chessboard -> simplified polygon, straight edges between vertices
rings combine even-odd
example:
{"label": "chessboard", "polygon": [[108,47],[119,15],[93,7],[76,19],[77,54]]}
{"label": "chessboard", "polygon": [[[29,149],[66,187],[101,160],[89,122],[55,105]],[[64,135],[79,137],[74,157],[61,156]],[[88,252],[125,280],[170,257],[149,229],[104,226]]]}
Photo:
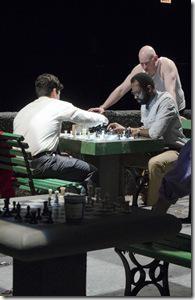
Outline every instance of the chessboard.
{"label": "chessboard", "polygon": [[[66,196],[74,195],[70,193],[59,193],[59,191],[55,191],[53,194],[49,189],[49,194],[41,196],[35,200],[28,197],[18,201],[16,201],[12,198],[0,199],[0,219],[4,219],[8,220],[12,222],[24,223],[33,225],[42,224],[51,224],[66,223]],[[84,198],[83,209],[83,217],[88,219],[102,217],[110,215],[115,215],[121,213],[127,213],[131,210],[129,206],[129,202],[126,202],[122,199],[120,199],[116,202],[112,202],[107,194],[103,197],[102,197],[100,188],[96,188],[96,190],[93,195],[92,190],[89,188],[87,196],[83,196]]]}
{"label": "chessboard", "polygon": [[60,137],[63,137],[67,139],[75,139],[88,141],[103,142],[107,141],[111,142],[122,141],[130,141],[135,139],[134,137],[130,135],[130,133],[125,131],[125,130],[121,133],[119,134],[115,133],[112,131],[100,130],[95,132],[91,132],[85,129],[83,129],[79,131],[70,131],[70,133],[68,133],[65,129],[65,132],[60,134]]}

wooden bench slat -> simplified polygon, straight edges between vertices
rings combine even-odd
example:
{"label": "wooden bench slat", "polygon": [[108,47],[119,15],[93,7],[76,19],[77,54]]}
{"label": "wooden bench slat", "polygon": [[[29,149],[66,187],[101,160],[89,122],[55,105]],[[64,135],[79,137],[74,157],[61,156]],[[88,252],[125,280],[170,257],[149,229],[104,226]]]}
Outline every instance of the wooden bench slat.
{"label": "wooden bench slat", "polygon": [[129,247],[128,251],[134,252],[138,254],[154,258],[161,260],[178,265],[179,265],[190,268],[191,266],[191,252],[183,251],[173,247],[169,247],[169,246],[156,243],[142,243],[144,244],[139,244],[131,245],[131,247]]}
{"label": "wooden bench slat", "polygon": [[0,162],[11,163],[21,166],[26,166],[26,162],[25,162],[24,158],[20,157],[4,157],[0,156]]}
{"label": "wooden bench slat", "polygon": [[[20,189],[30,190],[33,195],[36,191],[40,192],[40,190],[44,191],[48,191],[49,188],[54,189],[64,186],[70,188],[75,187],[77,192],[81,191],[82,185],[77,182],[73,182],[59,179],[51,178],[46,179],[38,178],[33,178],[33,169],[29,166],[31,166],[31,154],[25,149],[29,149],[28,144],[25,144],[23,136],[13,134],[9,133],[1,132],[0,137],[0,169],[7,170],[12,170],[15,172],[14,175],[16,178],[16,182],[19,186]],[[23,177],[21,176],[26,175]]]}

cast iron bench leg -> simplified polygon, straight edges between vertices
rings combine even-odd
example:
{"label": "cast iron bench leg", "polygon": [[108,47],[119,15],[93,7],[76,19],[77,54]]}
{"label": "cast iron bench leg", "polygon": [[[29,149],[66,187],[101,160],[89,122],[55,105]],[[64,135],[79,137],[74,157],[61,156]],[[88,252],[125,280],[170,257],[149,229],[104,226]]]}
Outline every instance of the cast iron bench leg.
{"label": "cast iron bench leg", "polygon": [[[169,263],[155,259],[151,260],[153,261],[148,264],[144,265],[139,264],[139,263],[132,252],[128,252],[129,257],[136,267],[130,268],[130,265],[123,251],[115,248],[116,253],[119,255],[123,263],[125,271],[126,281],[124,296],[136,296],[145,286],[152,285],[156,286],[161,296],[170,296],[169,286],[168,279],[168,271]],[[157,276],[156,273],[157,269],[161,270],[160,271]],[[136,275],[140,275],[137,281],[135,278]],[[146,276],[148,274],[149,278],[148,280]]]}

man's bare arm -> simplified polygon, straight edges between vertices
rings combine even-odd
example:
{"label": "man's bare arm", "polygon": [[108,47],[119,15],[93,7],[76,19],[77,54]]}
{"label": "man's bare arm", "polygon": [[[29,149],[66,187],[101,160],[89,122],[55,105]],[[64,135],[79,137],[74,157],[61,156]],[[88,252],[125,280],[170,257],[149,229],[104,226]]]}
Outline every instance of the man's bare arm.
{"label": "man's bare arm", "polygon": [[175,101],[176,101],[176,95],[175,91],[176,81],[177,74],[178,72],[176,67],[174,63],[170,60],[164,62],[162,66],[162,75],[164,79],[164,82],[166,91],[170,93]]}
{"label": "man's bare arm", "polygon": [[134,75],[142,70],[140,65],[137,65],[126,78],[109,96],[103,104],[99,107],[94,108],[90,108],[89,111],[93,111],[97,112],[102,113],[107,109],[119,101],[131,88],[131,79]]}

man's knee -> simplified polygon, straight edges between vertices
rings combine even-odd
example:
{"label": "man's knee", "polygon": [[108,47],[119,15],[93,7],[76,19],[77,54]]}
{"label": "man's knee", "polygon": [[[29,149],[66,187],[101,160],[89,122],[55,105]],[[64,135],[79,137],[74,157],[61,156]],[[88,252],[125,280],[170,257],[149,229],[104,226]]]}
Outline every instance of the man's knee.
{"label": "man's knee", "polygon": [[149,160],[148,164],[148,168],[149,172],[150,173],[156,170],[161,171],[163,171],[163,162],[161,160],[160,161],[158,157],[153,157]]}

